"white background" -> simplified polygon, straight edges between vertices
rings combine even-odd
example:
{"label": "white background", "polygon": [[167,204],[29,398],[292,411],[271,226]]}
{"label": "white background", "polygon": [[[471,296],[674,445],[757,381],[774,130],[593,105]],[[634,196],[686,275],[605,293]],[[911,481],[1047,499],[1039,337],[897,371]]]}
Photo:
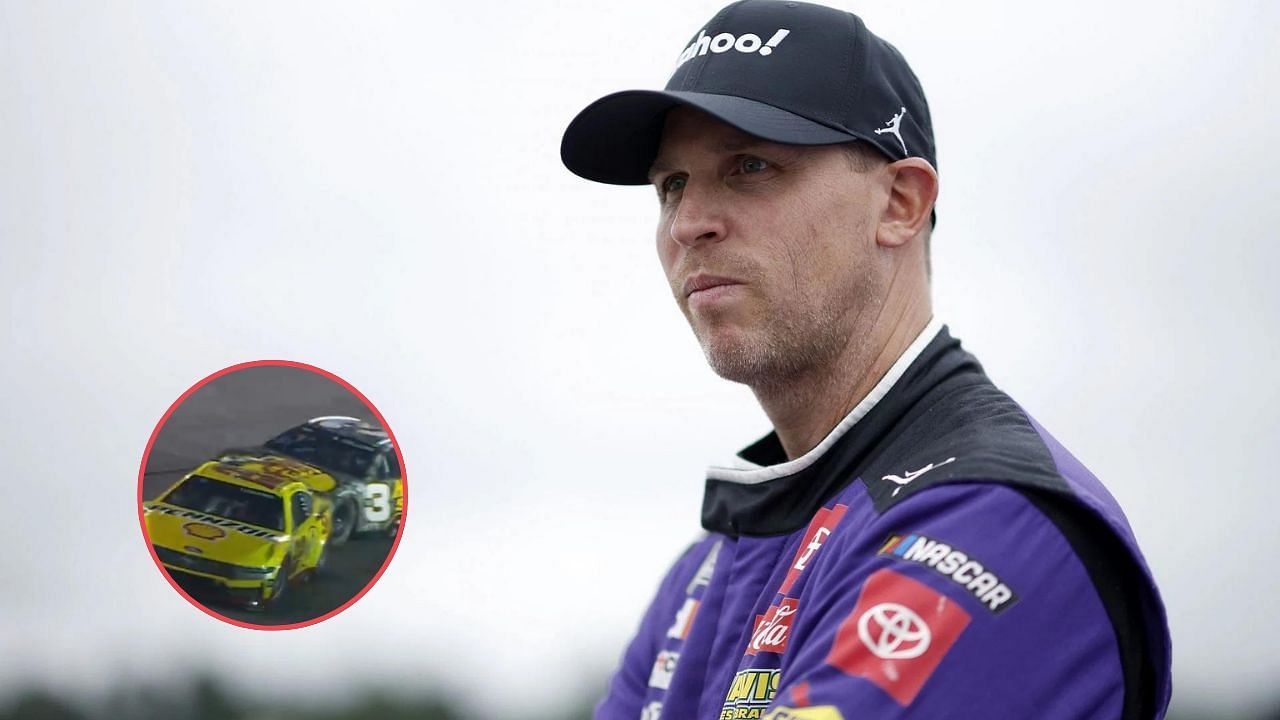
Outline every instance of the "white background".
{"label": "white background", "polygon": [[[661,86],[685,43],[719,7],[719,2],[461,4],[3,2],[0,10],[0,282],[5,294],[1,452],[7,466],[0,607],[0,694],[34,681],[64,691],[97,692],[120,680],[179,677],[206,665],[261,693],[276,692],[304,662],[335,679],[321,693],[377,678],[409,690],[440,683],[487,715],[543,709],[599,690],[666,564],[697,534],[702,467],[768,430],[751,394],[712,375],[668,294],[651,244],[656,205],[650,190],[593,185],[566,172],[557,158],[562,127],[586,103],[613,89]],[[989,372],[1106,482],[1126,509],[1166,596],[1175,642],[1176,704],[1244,712],[1274,700],[1280,674],[1275,466],[1280,417],[1275,236],[1280,145],[1276,108],[1280,4],[1269,2],[954,3],[941,1],[850,5],[910,59],[932,103],[942,185],[934,253],[935,310],[984,362]],[[229,364],[272,356],[314,363],[346,378],[378,405],[403,446],[411,490],[407,533],[385,577],[356,607],[322,625],[285,634],[222,625],[187,605],[161,578],[145,550],[136,520],[135,478],[146,439],[168,404],[200,377]]]}

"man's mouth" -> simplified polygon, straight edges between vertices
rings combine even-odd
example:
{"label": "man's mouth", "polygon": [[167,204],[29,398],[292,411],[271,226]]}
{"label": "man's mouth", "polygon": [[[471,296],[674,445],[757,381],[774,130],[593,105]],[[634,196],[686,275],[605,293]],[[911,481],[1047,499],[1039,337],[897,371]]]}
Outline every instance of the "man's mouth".
{"label": "man's mouth", "polygon": [[730,278],[702,273],[698,273],[687,278],[682,287],[684,297],[690,298],[697,294],[728,286],[741,285],[740,281]]}

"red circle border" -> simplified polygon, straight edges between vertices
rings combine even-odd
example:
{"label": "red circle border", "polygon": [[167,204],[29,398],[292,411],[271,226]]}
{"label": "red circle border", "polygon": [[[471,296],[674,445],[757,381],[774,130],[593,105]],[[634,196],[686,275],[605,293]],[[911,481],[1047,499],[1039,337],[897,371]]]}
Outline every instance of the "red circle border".
{"label": "red circle border", "polygon": [[[277,631],[303,628],[320,623],[344,611],[353,605],[367,593],[383,575],[394,556],[404,534],[409,506],[409,489],[408,474],[400,444],[382,414],[367,397],[351,384],[335,374],[313,365],[289,360],[266,359],[239,363],[213,373],[196,382],[171,404],[154,428],[145,447],[138,473],[137,499],[138,519],[143,541],[158,570],[176,592],[194,606],[217,620],[247,629],[266,631]],[[289,367],[313,372],[338,384],[360,399],[379,421],[391,440],[401,468],[403,505],[399,527],[391,548],[378,571],[363,588],[343,604],[325,614],[304,622],[276,625],[255,624],[231,618],[210,609],[195,599],[175,583],[165,570],[148,538],[143,511],[143,482],[148,459],[159,433],[176,409],[195,392],[216,379],[240,370],[262,366]]]}

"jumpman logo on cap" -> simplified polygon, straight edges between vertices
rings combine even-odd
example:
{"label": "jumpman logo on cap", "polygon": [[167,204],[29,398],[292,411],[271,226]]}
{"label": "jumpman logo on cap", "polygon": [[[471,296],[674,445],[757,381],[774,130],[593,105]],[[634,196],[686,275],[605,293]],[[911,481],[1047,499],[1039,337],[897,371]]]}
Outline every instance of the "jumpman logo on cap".
{"label": "jumpman logo on cap", "polygon": [[886,127],[873,131],[877,134],[891,133],[897,138],[902,145],[904,155],[908,154],[905,143],[899,131],[900,122],[906,112],[905,107],[902,107],[900,113],[894,115],[891,120],[885,123]]}

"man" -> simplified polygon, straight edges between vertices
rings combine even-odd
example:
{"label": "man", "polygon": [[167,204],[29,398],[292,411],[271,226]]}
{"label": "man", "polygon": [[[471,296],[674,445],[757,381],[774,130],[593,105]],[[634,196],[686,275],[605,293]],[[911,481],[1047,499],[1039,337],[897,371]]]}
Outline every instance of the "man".
{"label": "man", "polygon": [[580,112],[565,132],[561,156],[573,173],[614,184],[653,184],[659,197],[658,254],[678,303],[717,374],[752,387],[775,430],[741,452],[735,464],[708,470],[702,520],[709,535],[685,552],[664,579],[595,714],[598,719],[692,720],[782,718],[1150,718],[1163,716],[1170,695],[1170,644],[1162,603],[1122,511],[1097,480],[1017,404],[991,384],[980,366],[931,314],[928,253],[938,182],[930,117],[922,89],[900,54],[851,14],[805,3],[747,0],[723,8],[686,45],[665,91],[630,91],[607,96]]}

